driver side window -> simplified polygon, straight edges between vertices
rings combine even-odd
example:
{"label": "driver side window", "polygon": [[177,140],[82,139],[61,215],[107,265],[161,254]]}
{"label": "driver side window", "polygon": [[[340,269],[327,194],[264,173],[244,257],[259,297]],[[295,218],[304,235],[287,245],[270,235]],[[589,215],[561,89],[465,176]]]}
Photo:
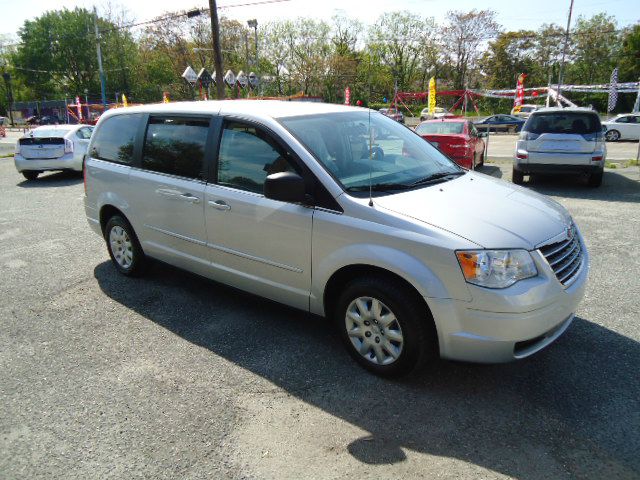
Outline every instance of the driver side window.
{"label": "driver side window", "polygon": [[296,171],[291,161],[289,153],[280,146],[267,131],[262,128],[240,122],[233,121],[225,124],[222,136],[218,160],[218,168],[217,183],[239,189],[256,193],[262,193],[266,177],[274,173]]}

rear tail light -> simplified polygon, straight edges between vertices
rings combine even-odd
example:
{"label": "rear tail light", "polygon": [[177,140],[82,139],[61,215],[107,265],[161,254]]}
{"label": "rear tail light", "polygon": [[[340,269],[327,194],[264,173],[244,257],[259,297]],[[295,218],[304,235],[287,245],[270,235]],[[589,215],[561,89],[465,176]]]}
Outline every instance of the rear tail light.
{"label": "rear tail light", "polygon": [[72,141],[68,139],[65,139],[65,146],[64,153],[73,153],[74,149],[74,145]]}
{"label": "rear tail light", "polygon": [[599,156],[594,156],[592,157],[592,161],[601,161],[603,160],[603,156],[601,155]]}
{"label": "rear tail light", "polygon": [[519,149],[516,153],[516,158],[521,159],[527,159],[528,157],[528,152],[520,150]]}

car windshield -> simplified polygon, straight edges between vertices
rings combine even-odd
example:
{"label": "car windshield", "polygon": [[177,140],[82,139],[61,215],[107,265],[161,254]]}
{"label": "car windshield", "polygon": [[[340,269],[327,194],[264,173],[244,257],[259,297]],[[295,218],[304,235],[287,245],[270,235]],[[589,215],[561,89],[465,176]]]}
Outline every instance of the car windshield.
{"label": "car windshield", "polygon": [[522,108],[521,106],[520,112],[528,113],[532,112],[536,110],[536,107],[531,107],[523,106]]}
{"label": "car windshield", "polygon": [[58,137],[62,137],[67,134],[69,130],[57,128],[58,129],[48,128],[44,129],[35,129],[28,135],[37,138]]}
{"label": "car windshield", "polygon": [[406,188],[429,178],[459,174],[463,172],[460,168],[436,149],[409,129],[394,121],[375,112],[355,111],[286,118],[280,120],[281,124],[295,136],[341,184],[347,191],[356,192],[366,189],[370,184],[378,189]]}
{"label": "car windshield", "polygon": [[532,133],[539,134],[549,133],[558,134],[590,134],[600,132],[602,128],[598,117],[595,113],[579,112],[549,112],[547,113],[538,113],[530,116],[526,124],[524,130]]}
{"label": "car windshield", "polygon": [[430,134],[459,134],[463,133],[464,122],[428,122],[420,124],[416,127],[416,131],[419,135]]}

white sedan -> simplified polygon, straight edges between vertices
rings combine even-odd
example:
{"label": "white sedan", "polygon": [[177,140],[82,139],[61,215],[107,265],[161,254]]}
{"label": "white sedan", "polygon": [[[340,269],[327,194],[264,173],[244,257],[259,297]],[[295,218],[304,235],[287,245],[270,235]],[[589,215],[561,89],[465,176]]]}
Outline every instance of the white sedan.
{"label": "white sedan", "polygon": [[640,114],[636,113],[637,114],[623,114],[602,123],[606,128],[605,137],[607,141],[628,140],[640,140]]}
{"label": "white sedan", "polygon": [[87,125],[49,125],[36,128],[18,140],[14,157],[15,167],[27,180],[35,180],[42,171],[62,170],[83,171],[83,158],[87,150],[94,127]]}

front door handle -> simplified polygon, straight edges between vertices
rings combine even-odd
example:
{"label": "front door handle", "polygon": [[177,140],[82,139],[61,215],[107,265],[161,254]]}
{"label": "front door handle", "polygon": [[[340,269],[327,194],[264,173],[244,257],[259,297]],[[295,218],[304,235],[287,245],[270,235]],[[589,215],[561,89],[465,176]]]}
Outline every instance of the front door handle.
{"label": "front door handle", "polygon": [[231,209],[231,206],[225,203],[225,202],[221,200],[217,200],[215,201],[208,201],[209,206],[210,206],[218,210],[226,211]]}
{"label": "front door handle", "polygon": [[187,201],[193,204],[197,204],[200,203],[200,199],[197,197],[189,193],[184,193],[179,196],[184,200]]}

